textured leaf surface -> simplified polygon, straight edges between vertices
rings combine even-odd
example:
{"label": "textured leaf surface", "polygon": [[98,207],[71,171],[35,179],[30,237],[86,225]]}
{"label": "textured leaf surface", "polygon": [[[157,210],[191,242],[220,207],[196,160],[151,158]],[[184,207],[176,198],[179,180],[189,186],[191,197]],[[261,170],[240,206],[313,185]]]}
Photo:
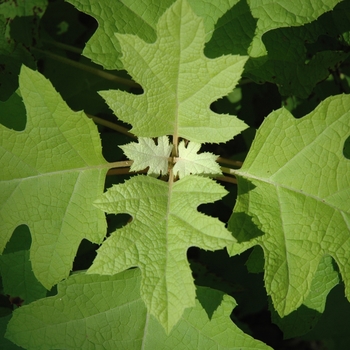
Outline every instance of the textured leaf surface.
{"label": "textured leaf surface", "polygon": [[0,268],[3,285],[3,292],[5,295],[9,295],[13,297],[19,297],[27,304],[33,301],[46,296],[47,290],[38,282],[33,273],[29,257],[29,251],[25,250],[7,254],[0,256]]}
{"label": "textured leaf surface", "polygon": [[258,19],[255,37],[251,45],[249,54],[253,57],[263,56],[266,52],[261,40],[261,35],[274,28],[293,26],[299,26],[311,22],[316,19],[322,14],[333,9],[335,5],[342,0],[309,0],[297,2],[286,0],[248,0],[248,1],[253,17]]}
{"label": "textured leaf surface", "polygon": [[83,54],[102,66],[107,69],[122,69],[123,65],[120,59],[120,45],[114,33],[129,33],[138,35],[146,41],[151,42],[155,40],[156,36],[154,28],[157,21],[160,16],[171,4],[174,0],[156,1],[126,1],[103,0],[98,2],[93,2],[89,0],[70,0],[68,1],[80,10],[94,17],[97,21],[99,25],[98,29],[94,35],[89,41],[84,50]]}
{"label": "textured leaf surface", "polygon": [[35,15],[41,17],[45,11],[48,1],[46,0],[29,0],[25,1],[14,2],[10,1],[4,1],[0,6],[0,14],[1,14],[8,18],[13,19],[17,16],[21,17],[22,16],[31,16]]}
{"label": "textured leaf surface", "polygon": [[[87,0],[67,0],[80,10],[94,17],[98,22],[99,26],[96,32],[86,45],[83,54],[102,66],[107,69],[122,69],[123,65],[121,59],[121,50],[118,38],[114,35],[115,33],[136,35],[148,42],[154,42],[156,39],[156,25],[160,17],[164,12],[175,0],[147,0],[125,1],[102,0],[97,3]],[[204,22],[206,37],[206,41],[210,38],[216,22],[225,12],[235,4],[238,0],[222,0],[218,2],[215,0],[207,0],[199,2],[195,0],[188,1],[195,13],[203,18]]]}
{"label": "textured leaf surface", "polygon": [[175,140],[180,137],[199,142],[223,142],[232,138],[247,127],[243,122],[233,116],[216,114],[210,110],[210,104],[214,101],[232,91],[240,78],[247,57],[229,55],[214,59],[209,59],[204,56],[203,51],[205,40],[205,33],[203,20],[195,15],[191,8],[185,0],[179,0],[164,13],[157,24],[157,40],[151,44],[147,43],[137,36],[116,34],[122,48],[123,55],[122,59],[124,66],[136,82],[140,83],[144,90],[143,95],[134,95],[120,91],[104,91],[100,93],[119,119],[133,125],[132,132],[141,137],[154,137],[166,135],[174,135]]}
{"label": "textured leaf surface", "polygon": [[350,299],[350,269],[348,254],[350,247],[350,208],[349,204],[350,192],[350,161],[343,156],[344,143],[350,133],[350,98],[346,94],[326,99],[310,114],[299,120],[293,118],[289,112],[283,109],[271,113],[261,126],[243,167],[238,171],[239,197],[230,222],[230,229],[240,243],[232,246],[230,250],[231,254],[236,254],[257,244],[263,248],[265,257],[265,285],[280,316],[287,315],[302,304],[310,291],[310,286],[320,261],[324,255],[331,255],[338,265],[346,287],[346,294]]}
{"label": "textured leaf surface", "polygon": [[180,156],[176,159],[176,163],[173,170],[174,174],[179,176],[179,178],[192,174],[204,174],[206,175],[213,174],[217,175],[222,174],[218,163],[216,163],[217,156],[211,153],[207,152],[202,153],[198,154],[199,149],[200,151],[201,144],[193,142],[189,142],[186,148],[185,141],[181,141],[178,147],[179,155]]}
{"label": "textured leaf surface", "polygon": [[299,337],[307,333],[316,325],[325,309],[327,297],[330,291],[340,282],[338,273],[334,269],[333,260],[330,256],[326,256],[321,260],[310,288],[310,292],[304,302],[302,306],[288,315],[282,318],[280,318],[274,309],[271,310],[271,318],[272,322],[278,325],[283,332],[285,338]]}
{"label": "textured leaf surface", "polygon": [[214,202],[226,194],[226,190],[210,179],[196,176],[189,176],[176,182],[165,182],[146,176],[135,176],[123,184],[113,186],[95,202],[96,206],[108,213],[129,213],[133,218],[132,222],[121,229],[114,232],[102,245],[98,250],[98,254],[88,273],[114,274],[135,266],[140,267],[142,274],[141,295],[150,313],[157,318],[167,331],[170,331],[182,315],[185,308],[194,306],[195,290],[186,254],[188,247],[195,246],[208,250],[220,249],[233,242],[232,236],[218,220],[197,212],[196,207],[203,203]]}
{"label": "textured leaf surface", "polygon": [[29,250],[31,242],[30,232],[27,226],[21,224],[14,232],[3,253],[0,257],[0,270],[2,285],[2,294],[8,295],[12,297],[20,297],[23,301],[22,305],[26,305],[31,302],[46,296],[47,290],[38,282],[33,273],[31,263],[29,259]]}
{"label": "textured leaf surface", "polygon": [[0,224],[2,233],[0,237],[0,251],[3,250],[13,231],[19,224],[26,224],[30,228],[32,239],[30,258],[35,276],[48,289],[62,279],[68,276],[76,252],[81,240],[85,238],[94,242],[101,242],[105,233],[105,224],[104,215],[91,204],[103,190],[105,175],[109,166],[102,156],[99,136],[95,125],[82,112],[76,113],[71,111],[46,79],[39,74],[23,66],[20,77],[21,94],[27,110],[27,123],[24,132],[14,131],[0,125],[0,190],[2,194],[0,198]]}
{"label": "textured leaf surface", "polygon": [[129,159],[133,160],[133,163],[130,169],[132,171],[137,171],[142,170],[149,167],[148,174],[154,174],[159,175],[160,173],[164,174],[168,174],[169,161],[169,157],[172,150],[172,146],[169,142],[169,138],[166,136],[164,136],[157,139],[157,146],[153,140],[154,139],[146,138],[139,138],[139,143],[133,142],[126,145],[120,146],[124,153]]}
{"label": "textured leaf surface", "polygon": [[63,349],[124,349],[129,350],[146,349],[229,349],[266,350],[271,348],[264,344],[251,338],[234,325],[230,319],[230,314],[236,305],[234,300],[221,292],[200,286],[197,291],[198,298],[193,309],[186,310],[184,314],[168,336],[154,317],[149,314],[140,296],[140,290],[141,274],[139,269],[132,269],[114,276],[76,275],[59,284],[57,296],[38,301],[16,311],[8,327],[7,337],[17,344],[33,350],[65,348]]}
{"label": "textured leaf surface", "polygon": [[331,13],[327,13],[320,17],[318,20],[303,26],[287,28],[282,28],[270,31],[263,36],[263,40],[268,52],[266,62],[259,63],[255,66],[254,61],[247,65],[247,75],[256,81],[268,81],[278,85],[280,93],[284,96],[294,95],[303,98],[307,98],[310,94],[317,83],[321,82],[329,76],[330,72],[336,70],[338,66],[349,56],[348,50],[342,44],[342,35],[350,30],[350,24],[348,18],[350,11],[350,4],[347,2],[341,2]]}

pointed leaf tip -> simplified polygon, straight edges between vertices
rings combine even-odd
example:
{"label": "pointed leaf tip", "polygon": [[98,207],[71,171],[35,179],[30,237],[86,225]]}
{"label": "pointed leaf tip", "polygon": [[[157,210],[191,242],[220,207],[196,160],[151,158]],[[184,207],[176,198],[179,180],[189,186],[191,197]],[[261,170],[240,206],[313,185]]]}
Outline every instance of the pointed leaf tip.
{"label": "pointed leaf tip", "polygon": [[195,300],[195,287],[187,259],[186,253],[189,247],[195,246],[208,250],[221,249],[234,241],[224,224],[215,218],[210,217],[198,212],[197,208],[200,204],[212,202],[222,198],[227,192],[224,188],[210,179],[196,176],[188,176],[174,183],[161,181],[151,177],[141,175],[133,177],[122,184],[113,186],[102,197],[98,205],[103,210],[108,213],[129,213],[133,218],[132,222],[116,231],[106,240],[98,250],[98,254],[88,273],[113,274],[135,266],[139,266],[142,272],[141,295],[150,313],[155,316],[167,331],[171,330],[178,321],[186,308],[194,306]]}
{"label": "pointed leaf tip", "polygon": [[[265,257],[265,283],[268,292],[271,296],[275,307],[281,317],[295,310],[302,304],[309,293],[311,284],[322,256],[331,255],[338,265],[346,287],[346,295],[350,301],[350,266],[348,262],[348,253],[350,249],[350,208],[349,204],[350,192],[350,161],[343,156],[344,143],[350,133],[350,95],[340,95],[330,97],[320,103],[318,107],[308,115],[296,120],[286,109],[275,110],[267,117],[258,132],[242,168],[235,172],[238,176],[239,195],[229,226],[240,244],[236,244],[230,248],[231,255],[244,251],[254,245],[259,245],[263,248]],[[242,223],[242,215],[247,219]],[[240,231],[235,227],[241,227]]]}
{"label": "pointed leaf tip", "polygon": [[197,142],[226,142],[247,128],[246,124],[234,116],[214,113],[210,108],[211,103],[231,92],[239,81],[248,57],[228,55],[213,59],[208,59],[203,52],[205,41],[205,33],[203,20],[194,13],[190,5],[184,0],[177,0],[161,17],[157,25],[157,40],[150,44],[136,36],[117,34],[123,53],[122,62],[134,80],[142,85],[144,92],[141,96],[119,91],[105,91],[99,92],[110,107],[120,119],[132,125],[132,132],[140,137],[156,137],[164,135],[173,135]]}

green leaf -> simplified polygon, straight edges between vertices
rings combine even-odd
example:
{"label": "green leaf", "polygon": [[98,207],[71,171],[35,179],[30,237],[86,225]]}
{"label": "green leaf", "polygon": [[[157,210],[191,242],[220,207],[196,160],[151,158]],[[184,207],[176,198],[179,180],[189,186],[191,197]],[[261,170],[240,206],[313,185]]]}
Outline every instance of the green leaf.
{"label": "green leaf", "polygon": [[156,38],[155,29],[155,25],[161,15],[175,0],[154,1],[150,0],[133,2],[127,2],[108,0],[102,0],[97,3],[90,0],[67,0],[80,10],[94,17],[97,21],[99,26],[96,32],[90,39],[85,47],[83,54],[96,63],[100,64],[107,69],[123,69],[123,64],[120,59],[121,53],[120,45],[118,40],[115,36],[115,32],[123,34],[128,33],[137,35],[147,42],[153,42]]}
{"label": "green leaf", "polygon": [[29,259],[29,250],[22,250],[0,256],[0,270],[3,283],[4,294],[7,294],[13,297],[20,297],[24,302],[26,304],[46,296],[47,290],[38,282],[33,273]]}
{"label": "green leaf", "polygon": [[348,263],[350,220],[349,200],[350,196],[350,161],[343,156],[344,143],[350,132],[350,98],[347,94],[327,98],[313,112],[301,119],[294,119],[288,111],[283,109],[272,112],[259,129],[255,140],[242,168],[234,173],[238,176],[239,197],[229,224],[230,229],[240,243],[232,245],[230,253],[235,255],[257,244],[263,248],[265,257],[265,283],[267,291],[271,296],[277,312],[283,317],[299,307],[306,299],[319,264],[324,255],[330,255],[337,263],[346,287],[346,295],[350,300],[350,267]]}
{"label": "green leaf", "polygon": [[[343,45],[339,39],[345,31],[350,31],[350,24],[347,18],[347,26],[343,25],[338,29],[334,29],[336,26],[334,22],[339,22],[344,14],[350,12],[350,7],[348,2],[341,2],[331,13],[327,13],[320,17],[317,21],[298,27],[283,28],[270,31],[263,36],[263,41],[266,46],[268,53],[266,62],[261,63],[257,60],[258,64],[251,61],[246,65],[247,76],[257,81],[268,81],[278,85],[281,95],[286,96],[294,95],[302,98],[306,98],[310,95],[316,84],[327,78],[331,72],[336,70],[343,61],[349,56],[348,47]],[[332,45],[323,44],[323,45],[318,44],[318,41],[323,42],[331,39],[332,34]]]}
{"label": "green leaf", "polygon": [[4,102],[0,101],[0,123],[9,128],[14,129],[18,131],[24,130],[26,122],[26,114],[24,105],[22,99],[17,93],[13,93],[8,100]]}
{"label": "green leaf", "polygon": [[[252,57],[245,66],[245,76],[260,84],[266,81],[277,85],[282,96],[292,95],[307,98],[316,84],[327,78],[349,55],[347,46],[344,41],[344,37],[349,30],[348,9],[348,2],[340,1],[304,1],[301,5],[287,0],[261,1],[249,1],[249,5],[244,0],[240,1],[219,19],[211,40],[206,46],[205,53],[210,57],[216,57],[226,54],[248,54]],[[309,49],[317,42],[327,42],[331,38],[334,45],[324,45],[315,53]]]}
{"label": "green leaf", "polygon": [[0,317],[0,342],[2,346],[3,349],[10,350],[23,350],[23,348],[16,345],[15,344],[4,337],[8,323],[10,320],[12,316],[11,314],[9,315]]}
{"label": "green leaf", "polygon": [[[150,43],[156,41],[156,25],[160,17],[165,11],[169,7],[174,3],[174,0],[143,0],[132,2],[125,2],[109,0],[102,0],[97,3],[87,0],[67,0],[80,10],[92,16],[97,20],[99,25],[97,31],[88,42],[84,50],[83,54],[90,59],[108,69],[120,69],[124,68],[121,58],[122,53],[118,39],[114,33],[137,35],[145,41]],[[210,39],[216,22],[225,12],[235,4],[238,0],[221,0],[219,3],[215,0],[207,0],[199,2],[196,0],[190,0],[189,3],[195,13],[203,18],[206,36],[206,41]]]}
{"label": "green leaf", "polygon": [[316,325],[325,309],[327,297],[330,291],[340,282],[339,275],[334,269],[333,264],[333,259],[329,256],[324,256],[321,260],[310,288],[310,292],[304,302],[302,306],[288,315],[282,318],[281,319],[273,308],[271,308],[271,318],[272,322],[278,325],[283,332],[285,338],[299,337],[307,333]]}
{"label": "green leaf", "polygon": [[341,283],[332,290],[327,299],[327,305],[325,311],[313,330],[303,337],[303,339],[317,340],[321,340],[323,344],[327,344],[327,348],[332,350],[345,349],[347,348],[350,340],[349,330],[348,325],[350,321],[350,305],[348,301],[344,296],[344,289]]}
{"label": "green leaf", "polygon": [[47,80],[38,73],[22,66],[20,77],[20,90],[27,112],[27,123],[24,131],[18,132],[0,125],[0,166],[2,170],[0,174],[0,228],[2,233],[0,237],[0,251],[2,251],[10,238],[14,229],[21,224],[25,224],[30,228],[32,239],[30,258],[35,277],[48,289],[69,274],[80,241],[84,238],[96,243],[102,241],[106,231],[104,215],[91,204],[103,190],[105,175],[110,165],[102,157],[99,135],[93,122],[81,112],[72,112]]}
{"label": "green leaf", "polygon": [[[271,348],[245,334],[230,321],[230,314],[236,305],[235,300],[221,292],[207,288],[199,287],[197,291],[197,299],[193,309],[186,310],[179,322],[168,336],[154,317],[149,314],[140,296],[140,290],[141,274],[139,269],[133,269],[113,276],[103,276],[79,274],[72,276],[58,285],[58,295],[41,300],[16,310],[12,319],[9,324],[6,336],[15,343],[33,350],[62,348],[67,349],[125,349],[129,350],[144,349],[237,349],[266,350]],[[208,310],[212,312],[208,318]]]}
{"label": "green leaf", "polygon": [[150,313],[156,317],[168,333],[178,321],[186,308],[194,306],[195,289],[186,255],[187,249],[192,246],[196,246],[208,250],[220,249],[233,242],[232,236],[218,220],[197,212],[196,207],[203,203],[213,202],[223,197],[226,193],[225,189],[210,179],[196,176],[188,176],[174,183],[171,179],[167,182],[144,176],[136,176],[122,184],[113,186],[95,202],[96,206],[108,213],[129,213],[133,218],[132,222],[121,229],[114,232],[102,245],[98,250],[98,254],[88,273],[114,274],[135,266],[140,267],[142,274],[141,295]]}
{"label": "green leaf", "polygon": [[5,16],[10,19],[14,19],[17,16],[21,17],[22,16],[33,16],[33,15],[41,17],[44,13],[47,6],[48,0],[28,0],[24,1],[15,2],[9,1],[4,1],[0,6],[0,14]]}
{"label": "green leaf", "polygon": [[204,174],[206,175],[213,174],[217,175],[222,174],[219,165],[216,161],[218,156],[208,152],[197,154],[201,146],[202,145],[194,142],[189,142],[186,148],[184,140],[183,142],[182,140],[178,146],[179,156],[176,160],[175,165],[173,169],[174,175],[178,174],[179,178],[192,174]]}
{"label": "green leaf", "polygon": [[33,54],[29,51],[31,46],[38,41],[38,31],[40,20],[46,9],[48,0],[29,0],[27,1],[1,1],[0,6],[0,60],[1,64],[0,85],[0,99],[6,101],[14,92],[18,87],[18,77],[20,70],[22,64],[35,69],[35,64]]}
{"label": "green leaf", "polygon": [[149,167],[148,174],[160,175],[160,173],[167,174],[169,165],[169,157],[171,153],[173,145],[169,144],[169,140],[167,136],[158,137],[157,146],[152,139],[148,138],[140,138],[138,143],[133,142],[126,145],[120,146],[124,153],[129,159],[133,160],[133,163],[130,169],[132,171],[137,171],[142,170]]}
{"label": "green leaf", "polygon": [[232,91],[240,78],[247,57],[229,55],[214,59],[209,59],[204,56],[205,33],[203,20],[196,15],[185,0],[179,0],[162,15],[157,25],[157,40],[151,44],[147,43],[137,36],[116,34],[122,48],[123,55],[122,59],[124,66],[135,81],[141,84],[144,90],[143,95],[135,95],[120,91],[104,91],[100,93],[110,107],[121,120],[133,125],[132,132],[141,137],[156,137],[170,134],[174,136],[174,143],[181,137],[197,142],[223,142],[227,141],[248,127],[234,116],[217,114],[211,111],[209,107],[212,102]]}
{"label": "green leaf", "polygon": [[257,28],[255,32],[255,36],[250,48],[249,53],[250,57],[258,57],[267,53],[261,40],[263,34],[275,28],[298,26],[314,21],[322,14],[333,9],[335,5],[342,0],[307,0],[300,3],[287,0],[248,0],[248,1],[253,17],[258,19]]}

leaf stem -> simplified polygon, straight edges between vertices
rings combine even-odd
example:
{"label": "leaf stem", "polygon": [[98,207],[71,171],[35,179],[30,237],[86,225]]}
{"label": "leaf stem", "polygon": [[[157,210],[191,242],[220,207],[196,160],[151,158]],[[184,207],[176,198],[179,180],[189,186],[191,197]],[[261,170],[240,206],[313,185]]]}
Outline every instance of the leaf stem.
{"label": "leaf stem", "polygon": [[93,119],[96,124],[102,125],[119,132],[128,136],[132,138],[137,139],[137,137],[133,134],[129,132],[126,128],[112,122],[102,119],[104,118],[97,117],[89,114],[85,114],[90,118]]}
{"label": "leaf stem", "polygon": [[77,68],[111,81],[131,87],[140,88],[140,85],[129,79],[122,78],[115,75],[94,67],[89,66],[80,62],[75,61],[52,53],[48,51],[36,48],[32,49],[43,54],[55,60],[63,63]]}
{"label": "leaf stem", "polygon": [[73,46],[69,45],[59,42],[53,40],[43,39],[42,41],[58,48],[75,53],[81,54],[82,52],[82,50]]}
{"label": "leaf stem", "polygon": [[234,160],[227,159],[222,157],[218,157],[217,160],[218,163],[230,165],[235,167],[239,167],[240,168],[243,164],[243,162]]}
{"label": "leaf stem", "polygon": [[215,178],[216,180],[223,181],[229,183],[237,184],[237,180],[235,178],[227,176],[219,176]]}

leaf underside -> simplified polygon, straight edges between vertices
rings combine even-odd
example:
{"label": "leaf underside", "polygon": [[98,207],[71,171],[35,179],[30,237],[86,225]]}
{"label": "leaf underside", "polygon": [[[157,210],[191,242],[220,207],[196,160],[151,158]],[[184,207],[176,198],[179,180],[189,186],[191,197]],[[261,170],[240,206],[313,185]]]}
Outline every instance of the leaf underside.
{"label": "leaf underside", "polygon": [[[17,310],[9,324],[6,336],[15,343],[28,349],[38,350],[50,348],[79,349],[123,349],[127,350],[148,349],[207,349],[211,348],[220,349],[252,349],[267,350],[271,348],[245,334],[230,321],[230,314],[236,305],[235,301],[230,297],[219,291],[203,287],[197,287],[197,299],[193,308],[185,311],[178,323],[168,336],[154,317],[149,314],[140,296],[141,273],[139,269],[132,269],[113,276],[105,276],[78,274],[69,278],[58,285],[58,294],[53,297],[40,300]],[[118,297],[114,296],[118,290]]]}
{"label": "leaf underside", "polygon": [[242,168],[236,172],[238,178],[239,196],[228,226],[239,243],[230,248],[230,255],[239,253],[255,245],[259,245],[263,248],[265,257],[265,285],[280,316],[287,315],[302,304],[310,291],[310,286],[320,261],[326,255],[332,256],[338,265],[346,287],[346,295],[350,300],[350,269],[348,253],[350,249],[350,208],[349,204],[350,192],[350,161],[343,156],[344,143],[350,133],[350,96],[340,95],[325,99],[313,112],[299,120],[293,118],[287,110],[281,109],[270,114],[260,128]]}
{"label": "leaf underside", "polygon": [[24,131],[18,132],[0,125],[0,157],[1,161],[0,186],[0,220],[1,224],[0,251],[4,249],[14,230],[18,225],[25,224],[30,228],[32,239],[30,255],[33,270],[37,279],[48,289],[69,275],[76,252],[82,239],[86,238],[93,242],[100,243],[103,239],[106,227],[104,215],[92,205],[96,197],[103,192],[105,175],[108,169],[108,164],[102,156],[99,136],[95,124],[81,112],[72,112],[47,80],[38,73],[23,66],[20,75],[20,90],[27,112],[27,123]]}
{"label": "leaf underside", "polygon": [[186,255],[188,247],[195,246],[208,250],[221,249],[233,241],[231,234],[227,231],[223,224],[216,219],[197,212],[196,207],[201,204],[216,201],[226,194],[225,189],[210,179],[196,176],[188,176],[174,183],[161,181],[151,177],[143,176],[136,176],[122,184],[112,186],[94,205],[108,213],[129,213],[132,217],[132,222],[112,234],[102,245],[98,250],[98,254],[88,273],[113,274],[135,266],[140,267],[142,274],[141,295],[150,313],[156,317],[168,332],[174,326],[181,316],[184,309],[194,305],[195,288]]}
{"label": "leaf underside", "polygon": [[99,92],[110,107],[121,120],[132,125],[131,132],[140,137],[155,137],[167,135],[172,135],[176,139],[180,137],[200,143],[205,142],[226,142],[248,127],[235,116],[217,114],[210,110],[210,104],[216,100],[232,91],[240,78],[247,57],[228,55],[213,59],[206,58],[203,53],[205,41],[205,33],[203,20],[196,16],[187,2],[183,1],[178,1],[163,14],[157,25],[157,40],[151,44],[147,43],[137,36],[116,34],[122,49],[123,55],[122,59],[124,66],[135,81],[141,85],[144,91],[143,95],[135,95],[121,91],[105,91]]}

